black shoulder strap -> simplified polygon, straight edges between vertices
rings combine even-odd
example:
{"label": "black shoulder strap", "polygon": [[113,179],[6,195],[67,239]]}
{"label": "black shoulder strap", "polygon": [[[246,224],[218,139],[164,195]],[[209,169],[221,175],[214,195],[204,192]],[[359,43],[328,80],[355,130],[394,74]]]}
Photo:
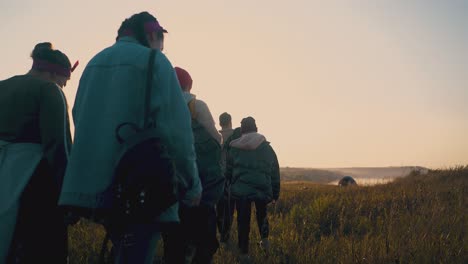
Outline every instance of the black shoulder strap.
{"label": "black shoulder strap", "polygon": [[142,128],[138,127],[135,123],[128,122],[122,123],[117,126],[115,130],[116,137],[118,142],[122,144],[125,140],[125,138],[121,136],[120,131],[123,127],[128,126],[132,128],[135,132],[148,128],[155,124],[151,124],[149,117],[150,115],[151,90],[152,88],[154,72],[154,64],[156,52],[157,51],[152,49],[149,56],[147,71],[147,75],[145,91],[144,106],[144,123]]}
{"label": "black shoulder strap", "polygon": [[153,76],[154,75],[153,71],[156,52],[156,50],[152,49],[151,50],[148,63],[147,72],[146,89],[145,98],[145,102],[144,123],[144,128],[148,128],[150,124],[149,120],[150,110],[151,92],[152,88]]}
{"label": "black shoulder strap", "polygon": [[[147,73],[146,85],[145,89],[144,122],[143,130],[152,124],[149,122],[150,106],[151,98],[151,93],[153,78],[154,73],[153,72],[156,50],[151,49],[148,62]],[[103,241],[100,253],[99,259],[99,263],[103,264],[106,263],[105,258],[106,253],[107,249],[107,245],[110,238],[109,232],[106,232],[106,235]],[[119,125],[116,129],[116,133],[117,139],[120,143],[124,143],[124,139],[120,136],[118,132],[119,132],[120,128],[126,125],[130,125],[135,131],[138,131],[138,127],[135,124],[126,122]]]}

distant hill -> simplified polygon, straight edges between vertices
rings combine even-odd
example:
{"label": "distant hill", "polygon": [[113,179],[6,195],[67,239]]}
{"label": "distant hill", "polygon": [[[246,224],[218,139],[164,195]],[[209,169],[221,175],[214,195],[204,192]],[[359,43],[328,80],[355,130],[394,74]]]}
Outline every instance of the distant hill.
{"label": "distant hill", "polygon": [[357,178],[395,178],[402,177],[406,176],[413,171],[418,171],[424,174],[428,172],[427,168],[416,166],[406,166],[402,167],[368,167],[346,168],[338,168],[326,169],[328,170],[345,175],[348,175]]}
{"label": "distant hill", "polygon": [[286,181],[309,181],[319,183],[326,183],[338,180],[342,178],[343,174],[339,172],[332,171],[327,169],[320,169],[298,168],[291,168],[288,167],[280,169],[281,173],[281,180]]}
{"label": "distant hill", "polygon": [[284,181],[307,181],[324,184],[338,181],[340,179],[345,176],[351,176],[357,179],[383,179],[390,180],[392,179],[406,176],[413,171],[418,171],[422,173],[427,173],[428,169],[423,167],[415,166],[406,166],[404,167],[366,167],[344,168],[327,168],[323,169],[305,168],[289,168],[291,167],[281,168],[281,179]]}

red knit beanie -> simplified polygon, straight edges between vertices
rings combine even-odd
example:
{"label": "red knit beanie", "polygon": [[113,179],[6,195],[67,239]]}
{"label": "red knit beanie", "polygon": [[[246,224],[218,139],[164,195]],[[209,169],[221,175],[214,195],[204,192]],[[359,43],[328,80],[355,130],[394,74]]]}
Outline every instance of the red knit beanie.
{"label": "red knit beanie", "polygon": [[179,67],[175,67],[174,69],[175,69],[179,82],[180,86],[181,86],[182,90],[190,91],[191,90],[193,81],[189,73],[185,70]]}

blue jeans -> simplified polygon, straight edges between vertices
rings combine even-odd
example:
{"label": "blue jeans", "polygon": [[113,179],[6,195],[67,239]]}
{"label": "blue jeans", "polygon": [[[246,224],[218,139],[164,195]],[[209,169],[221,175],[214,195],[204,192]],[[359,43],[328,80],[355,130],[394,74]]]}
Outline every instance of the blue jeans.
{"label": "blue jeans", "polygon": [[156,247],[161,235],[159,229],[156,229],[154,225],[148,224],[134,224],[123,228],[114,228],[111,226],[106,226],[106,229],[109,235],[113,245],[113,256],[115,264],[147,264],[153,263],[153,259],[156,253]]}

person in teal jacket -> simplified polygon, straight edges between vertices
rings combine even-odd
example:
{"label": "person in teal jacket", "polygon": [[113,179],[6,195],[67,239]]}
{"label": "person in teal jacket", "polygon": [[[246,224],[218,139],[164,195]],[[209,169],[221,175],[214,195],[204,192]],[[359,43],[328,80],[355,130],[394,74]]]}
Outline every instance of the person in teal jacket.
{"label": "person in teal jacket", "polygon": [[63,212],[57,205],[58,199],[71,145],[71,140],[67,104],[62,89],[71,76],[72,68],[68,57],[63,53],[53,48],[51,43],[45,42],[36,45],[31,55],[33,62],[32,68],[27,74],[14,76],[6,80],[0,81],[0,263],[67,263],[67,232]]}
{"label": "person in teal jacket", "polygon": [[[190,115],[186,105],[173,67],[166,56],[162,53],[165,29],[160,26],[156,18],[147,12],[134,15],[124,21],[119,29],[116,43],[100,52],[88,63],[81,78],[73,110],[75,129],[74,145],[66,172],[60,199],[60,205],[93,209],[106,207],[107,191],[113,180],[115,161],[120,147],[115,134],[116,126],[126,122],[131,122],[142,126],[144,119],[144,106],[148,61],[151,48],[156,50],[153,75],[153,82],[150,101],[150,117],[154,120],[161,139],[174,162],[182,185],[181,192],[185,195],[180,201],[188,206],[198,205],[202,189],[198,175],[191,124]],[[116,263],[152,263],[162,227],[167,223],[179,222],[178,212],[179,202],[161,214],[153,224],[147,225],[132,224],[119,229],[114,229],[112,219],[104,224],[113,243]]]}
{"label": "person in teal jacket", "polygon": [[192,118],[192,131],[194,136],[198,170],[203,189],[200,205],[195,207],[191,207],[181,206],[179,213],[181,220],[181,225],[172,232],[168,233],[164,238],[165,246],[165,260],[169,263],[212,263],[212,259],[219,246],[216,234],[216,216],[215,205],[222,196],[224,183],[225,179],[221,167],[221,147],[220,143],[221,137],[215,128],[215,124],[212,116],[206,103],[200,100],[196,99],[194,95],[190,93],[193,81],[189,73],[185,70],[179,67],[174,67],[183,92],[187,107],[190,111]]}
{"label": "person in teal jacket", "polygon": [[257,222],[261,238],[260,245],[267,251],[269,247],[268,234],[269,236],[269,225],[267,217],[267,204],[274,203],[278,200],[280,191],[280,177],[278,160],[274,151],[270,144],[262,134],[258,133],[255,119],[251,117],[246,117],[241,122],[241,128],[242,136],[230,143],[230,150],[227,159],[226,176],[231,184],[231,196],[235,201],[237,213],[238,231],[238,245],[241,253],[244,257],[248,256],[251,210],[251,204],[255,203]]}

